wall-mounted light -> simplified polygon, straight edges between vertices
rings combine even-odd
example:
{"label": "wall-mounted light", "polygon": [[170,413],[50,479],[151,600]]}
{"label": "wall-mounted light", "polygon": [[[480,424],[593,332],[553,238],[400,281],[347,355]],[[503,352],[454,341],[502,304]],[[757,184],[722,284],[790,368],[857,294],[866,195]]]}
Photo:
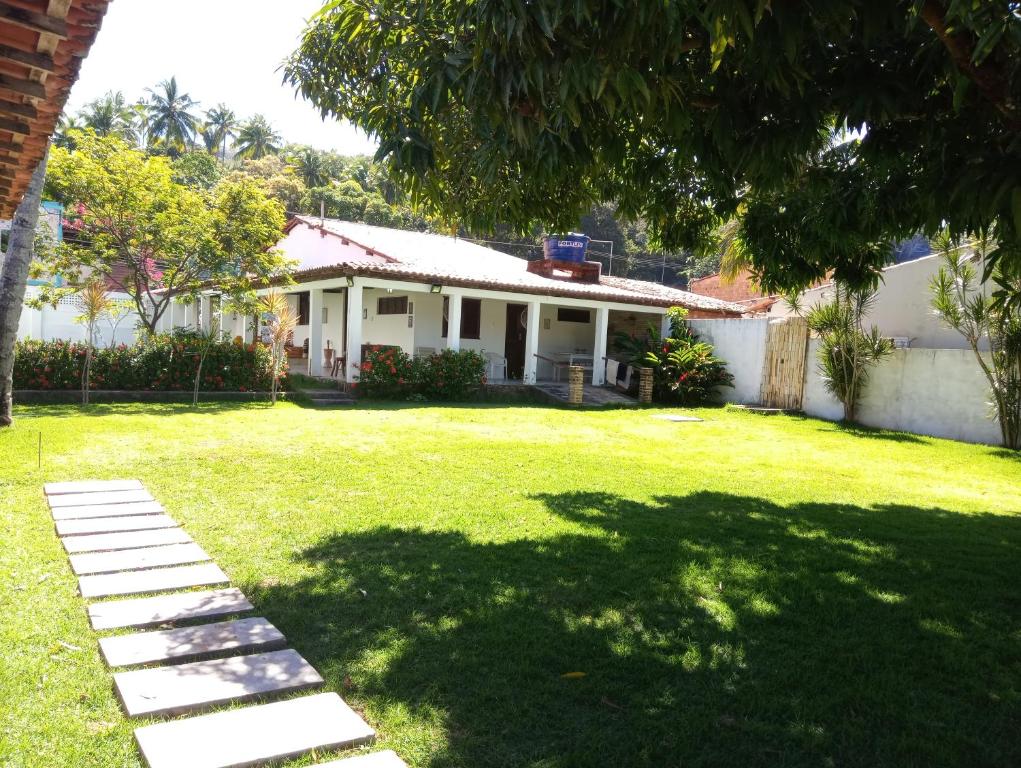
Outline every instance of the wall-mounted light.
{"label": "wall-mounted light", "polygon": [[368,308],[363,308],[362,314],[363,320],[367,319],[368,314],[367,309]]}
{"label": "wall-mounted light", "polygon": [[354,278],[351,276],[347,276],[346,279],[346,283],[347,287],[353,287],[354,285]]}
{"label": "wall-mounted light", "polygon": [[442,291],[442,284],[433,284],[430,288],[430,293],[437,294]]}
{"label": "wall-mounted light", "polygon": [[387,294],[391,294],[393,293],[393,289],[391,288],[387,288],[386,291]]}

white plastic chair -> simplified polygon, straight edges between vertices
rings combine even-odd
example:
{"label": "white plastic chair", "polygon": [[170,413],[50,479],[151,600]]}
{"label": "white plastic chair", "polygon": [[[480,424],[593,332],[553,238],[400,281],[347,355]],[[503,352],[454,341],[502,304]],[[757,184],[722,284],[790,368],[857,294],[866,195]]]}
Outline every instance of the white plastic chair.
{"label": "white plastic chair", "polygon": [[430,357],[436,355],[436,349],[432,347],[415,347],[414,357],[419,358]]}
{"label": "white plastic chair", "polygon": [[507,359],[497,353],[485,353],[488,363],[488,376],[490,380],[496,380],[496,370],[502,370],[503,375],[499,378],[506,379],[507,375]]}

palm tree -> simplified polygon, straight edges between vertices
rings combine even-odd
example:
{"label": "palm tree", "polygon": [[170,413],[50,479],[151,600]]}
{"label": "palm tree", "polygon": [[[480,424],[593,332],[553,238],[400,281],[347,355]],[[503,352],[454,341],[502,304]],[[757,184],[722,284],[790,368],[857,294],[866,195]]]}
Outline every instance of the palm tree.
{"label": "palm tree", "polygon": [[222,103],[206,112],[206,124],[212,133],[211,139],[216,138],[214,146],[220,146],[220,161],[225,163],[226,149],[228,139],[235,137],[238,124],[235,113]]}
{"label": "palm tree", "polygon": [[259,159],[269,154],[276,154],[280,148],[281,138],[263,116],[257,114],[244,123],[239,129],[235,146],[236,150],[236,156],[250,159]]}
{"label": "palm tree", "polygon": [[150,105],[144,98],[140,98],[130,107],[134,114],[134,122],[137,144],[140,148],[147,148],[152,139],[151,129],[152,115]]}
{"label": "palm tree", "polygon": [[165,143],[172,152],[177,151],[193,143],[198,120],[189,110],[198,106],[198,102],[190,98],[188,94],[179,92],[175,76],[169,80],[165,80],[158,84],[157,89],[146,89],[151,96],[150,109],[151,118],[150,135]]}
{"label": "palm tree", "polygon": [[73,134],[76,131],[82,130],[85,126],[80,117],[62,114],[58,121],[57,128],[54,134],[53,141],[54,145],[66,149],[74,149],[76,143]]}
{"label": "palm tree", "polygon": [[328,170],[321,153],[311,148],[306,147],[300,150],[292,159],[295,170],[298,176],[304,183],[306,187],[310,188],[326,186],[329,182]]}
{"label": "palm tree", "polygon": [[135,118],[134,110],[126,102],[122,92],[108,91],[105,95],[87,104],[82,113],[82,118],[85,126],[92,129],[100,136],[117,136],[132,142],[136,141]]}

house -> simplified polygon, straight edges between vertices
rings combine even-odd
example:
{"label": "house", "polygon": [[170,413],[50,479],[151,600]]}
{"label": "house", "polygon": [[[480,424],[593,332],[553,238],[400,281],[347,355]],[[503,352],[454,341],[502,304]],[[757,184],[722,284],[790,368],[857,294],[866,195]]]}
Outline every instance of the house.
{"label": "house", "polygon": [[743,268],[732,280],[726,280],[718,273],[690,280],[688,286],[690,292],[742,305],[747,313],[767,312],[780,296],[765,293],[760,289],[751,272]]}
{"label": "house", "polygon": [[[598,262],[529,261],[458,238],[301,216],[289,220],[278,248],[297,264],[292,273],[294,284],[286,286],[301,320],[292,340],[295,347],[308,347],[308,373],[326,375],[327,347],[344,360],[336,373],[351,382],[358,376],[357,366],[368,345],[393,345],[412,355],[430,354],[443,348],[477,350],[491,360],[490,378],[531,382],[558,378],[567,364],[580,364],[590,371],[590,383],[602,385],[609,345],[615,333],[642,331],[651,323],[663,328],[668,307],[684,306],[692,317],[739,317],[744,309],[738,305],[652,283],[600,275]],[[216,296],[205,296],[197,307],[176,306],[164,326],[200,323],[216,309]],[[252,339],[252,318],[225,316],[220,326],[230,333]]]}
{"label": "house", "polygon": [[[882,270],[874,302],[869,308],[865,321],[865,325],[876,325],[884,336],[894,338],[900,346],[934,349],[964,349],[968,347],[967,341],[960,333],[946,326],[933,310],[931,282],[943,264],[943,257],[939,254],[933,254],[889,266]],[[799,298],[802,314],[814,305],[833,299],[833,283],[828,282],[801,293]],[[769,309],[769,317],[786,317],[795,313],[785,300],[780,300]]]}

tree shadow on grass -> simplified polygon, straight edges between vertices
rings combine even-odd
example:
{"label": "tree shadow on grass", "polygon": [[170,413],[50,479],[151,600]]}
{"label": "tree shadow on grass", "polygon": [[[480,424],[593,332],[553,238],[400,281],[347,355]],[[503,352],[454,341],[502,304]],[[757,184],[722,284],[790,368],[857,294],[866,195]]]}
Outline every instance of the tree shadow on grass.
{"label": "tree shadow on grass", "polygon": [[904,766],[1021,764],[1021,660],[1016,580],[1021,550],[1021,519],[905,506],[864,507],[815,504],[781,507],[759,498],[705,492],[638,502],[609,494],[576,492],[538,496],[551,513],[578,524],[579,532],[540,539],[477,542],[458,532],[384,527],[326,538],[295,555],[312,573],[295,584],[245,586],[259,607],[342,694],[361,706],[386,741],[416,766]]}

